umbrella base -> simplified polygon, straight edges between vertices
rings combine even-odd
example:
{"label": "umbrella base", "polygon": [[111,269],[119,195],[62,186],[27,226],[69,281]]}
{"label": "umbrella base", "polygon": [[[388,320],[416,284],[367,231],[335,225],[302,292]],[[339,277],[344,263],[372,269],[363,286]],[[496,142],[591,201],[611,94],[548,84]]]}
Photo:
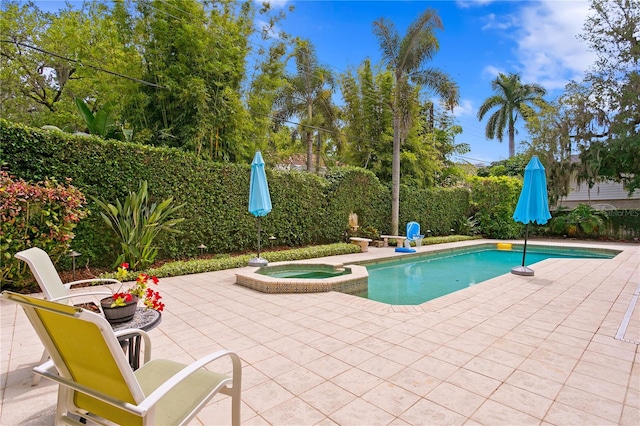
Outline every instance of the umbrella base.
{"label": "umbrella base", "polygon": [[531,269],[525,266],[516,266],[518,267],[514,267],[511,269],[511,273],[514,274],[524,276],[534,276],[534,271]]}
{"label": "umbrella base", "polygon": [[259,257],[257,257],[250,260],[249,259],[248,266],[256,267],[260,267],[267,266],[268,262],[266,259]]}

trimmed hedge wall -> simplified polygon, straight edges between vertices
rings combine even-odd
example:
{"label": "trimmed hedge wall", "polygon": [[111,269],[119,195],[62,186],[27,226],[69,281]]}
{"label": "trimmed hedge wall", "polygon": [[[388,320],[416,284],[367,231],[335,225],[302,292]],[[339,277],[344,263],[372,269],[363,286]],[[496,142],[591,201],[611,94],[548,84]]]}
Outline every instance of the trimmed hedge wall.
{"label": "trimmed hedge wall", "polygon": [[611,238],[630,240],[636,240],[640,239],[640,209],[623,209],[619,210],[612,210],[602,211],[603,215],[607,216],[608,220],[606,233]]}
{"label": "trimmed hedge wall", "polygon": [[[69,177],[88,199],[89,216],[78,224],[71,248],[83,254],[77,261],[82,265],[110,267],[119,252],[119,246],[109,228],[103,222],[90,195],[112,203],[138,187],[140,181],[147,179],[151,201],[159,202],[172,194],[176,204],[187,203],[178,214],[186,219],[176,227],[183,233],[162,235],[157,241],[162,259],[189,258],[199,253],[198,246],[205,243],[209,253],[229,253],[256,250],[257,220],[248,211],[250,164],[215,163],[198,158],[194,154],[170,148],[160,148],[103,139],[92,136],[79,136],[30,128],[0,119],[0,166],[14,176],[34,183],[48,177],[62,180]],[[266,170],[274,210],[261,220],[263,246],[269,246],[268,236],[275,235],[274,245],[295,247],[344,241],[350,212],[358,213],[360,226],[371,226],[383,233],[390,233],[390,189],[380,183],[373,173],[359,168],[347,167],[331,170],[323,178],[307,173]],[[468,191],[462,188],[452,189],[414,190],[404,187],[401,191],[400,224],[415,220],[420,222],[425,231],[431,228],[433,235],[446,234],[461,217],[465,217],[468,207]],[[58,267],[70,268],[70,259],[64,257]]]}

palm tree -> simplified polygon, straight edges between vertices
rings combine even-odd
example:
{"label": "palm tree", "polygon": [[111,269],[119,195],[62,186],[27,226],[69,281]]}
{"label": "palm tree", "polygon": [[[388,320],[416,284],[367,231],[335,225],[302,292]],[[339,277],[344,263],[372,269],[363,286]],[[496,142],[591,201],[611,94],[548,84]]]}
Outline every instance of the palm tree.
{"label": "palm tree", "polygon": [[393,125],[394,129],[393,142],[392,171],[392,211],[391,232],[396,236],[398,231],[399,211],[400,162],[400,147],[412,125],[410,110],[412,83],[431,89],[442,98],[447,107],[452,108],[459,103],[459,93],[457,84],[450,79],[448,75],[435,68],[423,68],[424,63],[432,59],[439,49],[439,45],[434,33],[438,29],[443,29],[442,23],[435,10],[428,9],[419,16],[409,27],[405,36],[401,38],[393,23],[382,17],[373,23],[373,31],[379,41],[383,60],[389,69],[393,69],[395,81],[395,88],[393,102]]}
{"label": "palm tree", "polygon": [[290,57],[296,58],[296,74],[285,75],[286,82],[275,102],[276,109],[275,116],[281,119],[285,119],[295,116],[300,117],[302,132],[306,136],[307,152],[307,169],[310,173],[313,169],[313,137],[314,129],[322,124],[334,122],[334,109],[331,98],[334,86],[334,80],[330,71],[319,64],[316,55],[314,47],[307,41],[299,41]]}
{"label": "palm tree", "polygon": [[524,106],[528,106],[532,103],[545,102],[542,98],[546,94],[546,90],[541,86],[537,84],[522,84],[519,74],[511,73],[508,75],[501,73],[490,83],[495,94],[487,99],[480,107],[476,117],[481,121],[486,114],[495,107],[499,108],[490,116],[486,126],[485,134],[488,139],[492,139],[496,138],[502,143],[505,127],[508,126],[509,146],[509,157],[515,156],[515,123],[522,114]]}

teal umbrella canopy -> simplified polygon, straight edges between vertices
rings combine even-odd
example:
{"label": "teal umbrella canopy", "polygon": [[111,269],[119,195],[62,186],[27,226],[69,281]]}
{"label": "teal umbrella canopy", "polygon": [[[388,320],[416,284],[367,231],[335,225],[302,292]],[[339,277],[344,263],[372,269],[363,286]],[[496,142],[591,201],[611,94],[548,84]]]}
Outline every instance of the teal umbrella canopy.
{"label": "teal umbrella canopy", "polygon": [[530,223],[545,224],[551,217],[549,210],[545,170],[537,156],[533,156],[525,169],[523,186],[513,217],[515,221],[526,224]]}
{"label": "teal umbrella canopy", "polygon": [[265,169],[265,165],[260,151],[255,153],[251,166],[249,203],[248,211],[253,215],[257,217],[257,257],[249,260],[249,266],[266,266],[268,262],[264,259],[260,257],[260,238],[261,228],[260,223],[261,217],[266,216],[272,209],[272,205],[266,176]]}
{"label": "teal umbrella canopy", "polygon": [[551,217],[548,205],[548,197],[545,172],[544,168],[537,156],[533,156],[525,169],[523,186],[513,217],[515,221],[526,224],[526,229],[522,261],[521,266],[512,268],[511,272],[517,275],[533,276],[535,272],[525,265],[525,261],[527,246],[529,223],[545,224]]}
{"label": "teal umbrella canopy", "polygon": [[253,215],[257,217],[266,216],[272,209],[272,205],[267,180],[265,170],[265,165],[260,151],[256,152],[253,160],[251,164],[250,187],[249,204],[248,211]]}

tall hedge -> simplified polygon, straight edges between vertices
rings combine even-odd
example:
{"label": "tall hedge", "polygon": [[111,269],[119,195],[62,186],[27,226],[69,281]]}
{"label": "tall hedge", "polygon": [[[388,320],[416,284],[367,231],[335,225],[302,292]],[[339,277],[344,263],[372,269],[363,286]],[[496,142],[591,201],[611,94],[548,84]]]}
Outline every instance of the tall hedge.
{"label": "tall hedge", "polygon": [[522,187],[522,180],[514,177],[502,176],[498,177],[470,177],[471,193],[471,205],[472,213],[479,224],[480,232],[487,237],[503,239],[518,238],[523,234],[524,226],[514,221],[513,216]]}
{"label": "tall hedge", "polygon": [[415,221],[421,224],[421,233],[426,234],[429,230],[431,236],[448,235],[458,230],[460,220],[467,217],[469,213],[469,201],[470,193],[468,188],[460,187],[453,188],[419,189],[402,186],[400,193],[400,223],[403,224],[411,221]]}
{"label": "tall hedge", "polygon": [[[137,189],[140,181],[148,180],[150,201],[160,201],[171,195],[177,204],[185,203],[179,214],[186,219],[178,225],[181,234],[166,234],[159,238],[160,258],[173,259],[189,257],[198,253],[200,244],[207,245],[209,253],[227,253],[256,249],[257,220],[248,211],[250,164],[217,163],[201,159],[191,153],[169,148],[158,148],[88,136],[78,136],[29,128],[0,119],[0,167],[15,176],[35,183],[47,177],[62,180],[69,177],[88,199],[89,216],[78,224],[71,247],[83,255],[77,262],[94,266],[110,266],[117,257],[119,246],[111,232],[98,215],[97,208],[89,196],[95,196],[109,202],[124,198],[129,191]],[[275,245],[298,246],[342,241],[348,224],[349,212],[358,213],[360,225],[374,227],[382,233],[389,233],[391,203],[390,190],[369,171],[348,167],[328,171],[324,178],[309,173],[266,170],[273,206],[272,212],[260,220],[264,247],[270,244],[269,236],[276,236]],[[429,190],[414,191],[408,189],[401,191],[401,221],[417,220],[436,234],[445,234],[467,211],[468,191],[463,189]]]}

